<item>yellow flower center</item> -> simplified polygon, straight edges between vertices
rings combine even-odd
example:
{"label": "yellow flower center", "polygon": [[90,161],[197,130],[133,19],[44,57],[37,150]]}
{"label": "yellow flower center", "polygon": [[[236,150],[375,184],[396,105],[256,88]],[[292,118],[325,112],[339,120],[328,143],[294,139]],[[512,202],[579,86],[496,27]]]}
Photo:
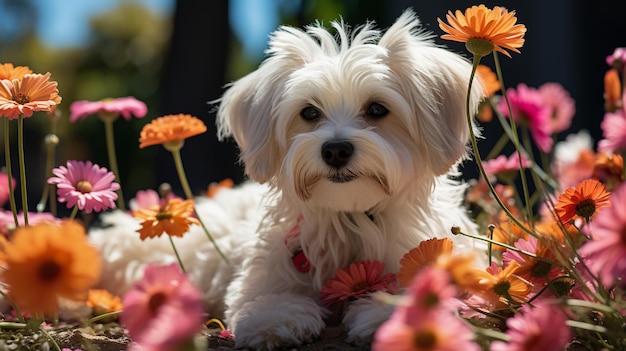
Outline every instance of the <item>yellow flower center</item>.
{"label": "yellow flower center", "polygon": [[550,271],[552,267],[551,264],[544,261],[539,261],[531,267],[531,275],[534,277],[546,277]]}
{"label": "yellow flower center", "polygon": [[13,96],[12,95],[12,100],[21,105],[22,105],[26,104],[30,102],[30,97],[22,92],[20,92]]}
{"label": "yellow flower center", "polygon": [[437,343],[437,337],[435,333],[431,330],[424,330],[417,332],[414,336],[414,344],[418,350],[430,350],[434,349]]}
{"label": "yellow flower center", "polygon": [[476,38],[472,38],[467,41],[465,45],[466,45],[467,50],[473,54],[478,57],[482,57],[488,55],[494,50],[494,46],[492,42],[488,40],[484,39]]}
{"label": "yellow flower center", "polygon": [[57,279],[61,272],[61,268],[58,263],[51,260],[49,261],[45,261],[39,268],[39,277],[42,281],[47,282],[51,282]]}
{"label": "yellow flower center", "polygon": [[92,192],[93,188],[92,184],[89,181],[83,180],[79,181],[78,181],[76,185],[76,190],[84,194],[84,193],[88,193]]}

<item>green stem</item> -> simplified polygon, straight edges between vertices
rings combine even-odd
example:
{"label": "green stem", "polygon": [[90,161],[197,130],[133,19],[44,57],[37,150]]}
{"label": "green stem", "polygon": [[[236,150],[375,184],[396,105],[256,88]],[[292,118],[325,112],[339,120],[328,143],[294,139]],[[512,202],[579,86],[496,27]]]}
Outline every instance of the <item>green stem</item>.
{"label": "green stem", "polygon": [[26,177],[25,161],[24,148],[24,139],[23,126],[24,118],[22,113],[18,117],[18,155],[20,171],[21,190],[22,200],[22,207],[24,219],[24,225],[28,227],[28,202],[27,198]]}
{"label": "green stem", "polygon": [[0,295],[5,299],[3,300],[8,301],[12,308],[13,308],[20,323],[25,323],[25,320],[22,313],[21,312],[20,308],[9,298],[9,296],[0,289]]}
{"label": "green stem", "polygon": [[0,322],[0,329],[25,329],[27,325],[28,324],[23,323],[9,322]]}
{"label": "green stem", "polygon": [[72,220],[75,218],[79,209],[78,206],[78,204],[76,204],[73,209],[70,215],[69,219]]}
{"label": "green stem", "polygon": [[101,320],[107,319],[107,318],[111,317],[115,317],[119,316],[122,312],[121,309],[120,311],[116,311],[107,313],[101,314],[92,318],[87,321],[88,324],[92,324]]}
{"label": "green stem", "polygon": [[9,143],[10,135],[10,128],[9,119],[5,117],[4,120],[4,134],[5,160],[7,172],[8,179],[9,195],[10,205],[14,219],[15,227],[18,228],[19,224],[17,213],[17,209],[14,190],[12,170],[11,162],[10,141]]}
{"label": "green stem", "polygon": [[461,231],[459,234],[473,239],[485,241],[485,242],[500,246],[512,251],[514,251],[530,257],[550,264],[554,266],[560,267],[561,265],[556,262],[537,255],[531,252],[526,251],[510,245],[503,243],[487,238],[466,233]]}
{"label": "green stem", "polygon": [[521,229],[531,235],[537,237],[536,233],[529,229],[524,225],[513,215],[500,198],[484,169],[477,143],[477,139],[474,133],[472,121],[472,116],[470,112],[470,96],[474,77],[481,58],[477,56],[474,56],[472,70],[470,76],[466,98],[466,115],[470,136],[471,143],[477,166],[491,193],[498,204],[510,219]]}
{"label": "green stem", "polygon": [[51,335],[44,329],[43,324],[42,324],[39,329],[40,329],[42,333],[43,333],[53,346],[56,351],[61,351],[61,349],[57,342],[53,339]]}
{"label": "green stem", "polygon": [[490,151],[486,158],[488,160],[490,160],[494,158],[499,155],[499,153],[503,150],[504,146],[508,143],[509,139],[508,135],[505,133],[501,135],[499,139]]}
{"label": "green stem", "polygon": [[114,119],[108,118],[102,118],[105,126],[105,131],[107,151],[109,160],[109,165],[115,176],[118,183],[120,187],[117,191],[118,197],[117,202],[117,206],[120,210],[125,211],[125,203],[122,190],[120,174],[119,173],[116,155],[114,137],[114,130],[113,125]]}
{"label": "green stem", "polygon": [[[506,93],[502,74],[497,52],[493,51],[494,62],[497,74],[501,87],[502,95],[505,100],[510,118],[509,119],[513,137],[512,141],[516,150],[518,153],[518,160],[520,171],[520,176],[528,219],[531,223],[531,227],[534,227],[534,217],[532,212],[532,208],[529,202],[529,194],[527,182],[522,160],[522,156],[518,134],[516,125],[508,97]],[[532,149],[527,151],[532,152]]]}
{"label": "green stem", "polygon": [[[56,146],[56,143],[52,142],[46,142],[46,163],[44,184],[43,188],[42,195],[39,202],[36,207],[37,212],[41,213],[45,210],[46,206],[46,202],[50,197],[49,195],[52,184],[47,184],[47,179],[52,176],[52,171],[54,164],[54,154]],[[49,134],[46,138],[51,137],[57,137],[53,134]],[[51,208],[52,210],[52,203],[50,203]],[[55,211],[52,213],[56,215]]]}
{"label": "green stem", "polygon": [[186,270],[178,252],[178,251],[174,243],[171,235],[167,235],[167,237],[168,237],[174,252],[182,272],[186,274]]}
{"label": "green stem", "polygon": [[[187,199],[193,200],[193,194],[189,185],[184,169],[180,152],[180,148],[173,149],[168,149],[172,153],[174,161],[183,190]],[[203,229],[208,238],[213,245],[216,250],[223,260],[228,263],[229,261],[228,259],[221,250],[201,218],[198,214],[194,203],[194,210],[195,214]]]}

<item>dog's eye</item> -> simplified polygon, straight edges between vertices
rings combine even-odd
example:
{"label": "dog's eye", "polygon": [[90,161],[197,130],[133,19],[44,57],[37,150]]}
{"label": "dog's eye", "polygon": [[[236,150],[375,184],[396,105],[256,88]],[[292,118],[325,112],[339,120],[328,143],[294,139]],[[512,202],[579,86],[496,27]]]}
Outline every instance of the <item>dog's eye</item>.
{"label": "dog's eye", "polygon": [[304,119],[309,121],[313,121],[318,119],[321,115],[321,111],[317,108],[313,106],[309,106],[300,111],[300,116]]}
{"label": "dog's eye", "polygon": [[375,119],[384,117],[385,116],[389,113],[389,110],[381,104],[375,102],[371,104],[370,104],[365,112],[366,116],[370,117]]}

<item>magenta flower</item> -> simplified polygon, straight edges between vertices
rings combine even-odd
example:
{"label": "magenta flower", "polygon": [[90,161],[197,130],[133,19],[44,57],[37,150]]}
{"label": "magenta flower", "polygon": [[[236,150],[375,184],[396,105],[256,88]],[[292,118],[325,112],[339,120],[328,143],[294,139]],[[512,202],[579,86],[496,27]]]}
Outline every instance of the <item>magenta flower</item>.
{"label": "magenta flower", "polygon": [[622,68],[626,62],[626,48],[622,47],[617,47],[612,54],[606,57],[606,61],[608,65],[614,67],[618,69]]}
{"label": "magenta flower", "polygon": [[[61,220],[50,213],[46,212],[28,212],[29,225],[34,225],[39,223],[44,222],[60,223]],[[15,229],[15,223],[13,215],[11,211],[0,210],[0,233],[7,234],[11,231]],[[24,216],[22,211],[17,213],[18,223],[19,226],[24,226]]]}
{"label": "magenta flower", "polygon": [[129,350],[144,350],[159,351],[172,350],[191,339],[202,327],[204,321],[202,295],[192,284],[186,275],[182,273],[176,262],[166,266],[151,265],[146,266],[143,278],[130,290],[123,296],[123,310],[121,316],[121,322],[128,330],[129,335],[133,340]]}
{"label": "magenta flower", "polygon": [[626,151],[626,112],[623,110],[618,110],[613,113],[606,113],[602,122],[601,123],[601,129],[602,129],[604,138],[598,142],[598,150],[602,152],[619,152]]}
{"label": "magenta flower", "polygon": [[400,351],[421,351],[425,350],[442,351],[480,351],[481,349],[473,340],[473,334],[469,327],[453,315],[451,311],[442,311],[438,313],[428,314],[428,318],[422,318],[411,323],[407,323],[404,317],[403,307],[399,306],[391,317],[377,330],[371,349],[375,351],[385,351],[389,350]]}
{"label": "magenta flower", "polygon": [[[512,113],[516,122],[528,127],[532,137],[540,150],[544,152],[548,152],[552,149],[553,140],[551,136],[552,132],[551,109],[544,105],[542,97],[537,89],[531,88],[523,84],[519,84],[516,89],[511,88],[507,90],[506,95],[510,103]],[[504,116],[510,117],[505,99],[501,99],[497,108]]]}
{"label": "magenta flower", "polygon": [[567,318],[561,309],[557,306],[545,303],[537,306],[531,309],[529,305],[525,305],[521,308],[521,312],[512,317],[507,320],[508,329],[507,334],[510,338],[508,342],[499,341],[495,341],[491,343],[490,351],[546,351],[563,350],[566,345],[573,337],[572,332],[566,324]]}
{"label": "magenta flower", "polygon": [[460,306],[460,302],[456,298],[459,293],[457,287],[453,284],[449,273],[446,271],[433,266],[427,266],[419,270],[408,289],[407,301],[405,321],[411,325],[414,321],[424,317],[427,313],[434,312],[438,312],[442,310],[452,310]]}
{"label": "magenta flower", "polygon": [[145,103],[131,96],[112,99],[105,99],[98,101],[91,101],[83,100],[72,103],[70,107],[70,122],[75,122],[78,120],[97,113],[103,113],[123,116],[125,120],[130,120],[133,114],[136,118],[141,118],[146,115],[148,110]]}
{"label": "magenta flower", "polygon": [[543,105],[550,110],[552,133],[558,133],[567,130],[570,126],[575,113],[575,103],[568,92],[558,83],[545,83],[538,88],[538,92],[542,99]]}
{"label": "magenta flower", "polygon": [[120,188],[119,184],[114,182],[115,178],[114,174],[106,169],[90,162],[74,161],[67,161],[67,167],[61,166],[52,170],[52,172],[56,177],[49,178],[47,182],[50,184],[56,184],[57,188],[58,202],[67,202],[67,208],[71,208],[77,205],[80,210],[85,210],[87,214],[93,211],[99,212],[111,208],[115,208],[115,201],[118,197],[115,191]]}
{"label": "magenta flower", "polygon": [[[0,172],[0,206],[2,206],[8,201],[10,196],[9,181],[8,173],[6,172]],[[12,178],[12,186],[13,190],[15,189],[16,185],[16,183],[15,178]]]}
{"label": "magenta flower", "polygon": [[[520,168],[519,167],[519,157],[517,152],[515,152],[507,158],[505,155],[500,155],[493,159],[483,162],[483,166],[486,173],[490,175],[496,175],[501,173],[518,172]],[[522,153],[522,164],[523,168],[529,168],[532,164],[530,160]]]}
{"label": "magenta flower", "polygon": [[617,282],[619,277],[623,279],[626,275],[626,242],[624,238],[626,231],[626,191],[626,183],[622,183],[610,196],[611,206],[603,207],[597,214],[593,221],[584,228],[587,235],[591,236],[592,239],[587,242],[581,247],[580,252],[592,273],[597,274],[600,278],[603,284],[608,287],[612,286]]}
{"label": "magenta flower", "polygon": [[322,303],[326,308],[338,302],[350,299],[356,299],[369,296],[373,292],[378,291],[382,291],[394,294],[398,293],[396,275],[393,273],[382,274],[384,270],[384,264],[379,261],[371,261],[367,260],[352,263],[347,269],[338,269],[334,278],[327,281],[321,291]]}

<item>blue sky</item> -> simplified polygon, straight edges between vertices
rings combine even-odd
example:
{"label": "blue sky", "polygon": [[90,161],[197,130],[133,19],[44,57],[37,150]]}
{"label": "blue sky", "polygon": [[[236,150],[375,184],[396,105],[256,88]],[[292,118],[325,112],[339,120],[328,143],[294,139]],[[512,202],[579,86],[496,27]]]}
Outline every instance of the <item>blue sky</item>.
{"label": "blue sky", "polygon": [[85,43],[88,37],[88,25],[90,17],[104,11],[110,10],[114,8],[119,4],[123,2],[132,2],[144,4],[153,10],[167,15],[172,14],[174,10],[175,0],[34,0],[38,7],[39,21],[37,24],[37,33],[48,45],[56,47],[79,46]]}
{"label": "blue sky", "polygon": [[[38,9],[39,19],[35,29],[42,40],[52,47],[73,47],[85,44],[88,39],[89,18],[102,12],[111,10],[123,2],[133,2],[145,5],[154,11],[166,16],[173,15],[176,0],[34,0]],[[297,0],[229,0],[231,8],[229,21],[234,32],[241,41],[246,54],[253,58],[260,59],[266,46],[269,33],[279,25],[279,9],[286,12],[293,11],[301,2]],[[181,0],[185,1],[227,1],[225,0]],[[0,21],[11,20],[3,18],[0,10]]]}

